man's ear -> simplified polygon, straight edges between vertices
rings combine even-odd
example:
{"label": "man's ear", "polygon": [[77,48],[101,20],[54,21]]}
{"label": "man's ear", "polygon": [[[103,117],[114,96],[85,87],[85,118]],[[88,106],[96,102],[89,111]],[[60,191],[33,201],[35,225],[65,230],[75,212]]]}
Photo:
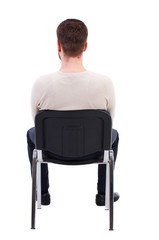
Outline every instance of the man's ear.
{"label": "man's ear", "polygon": [[86,50],[88,45],[87,41],[84,48],[84,53]]}
{"label": "man's ear", "polygon": [[61,52],[61,45],[59,41],[57,41],[58,48],[58,52]]}

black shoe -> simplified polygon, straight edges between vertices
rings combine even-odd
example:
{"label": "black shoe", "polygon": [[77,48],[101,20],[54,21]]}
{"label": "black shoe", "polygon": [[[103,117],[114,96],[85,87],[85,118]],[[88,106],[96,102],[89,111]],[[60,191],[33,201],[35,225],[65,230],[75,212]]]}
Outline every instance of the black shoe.
{"label": "black shoe", "polygon": [[[99,206],[105,206],[105,194],[96,194],[96,205]],[[118,200],[120,197],[120,195],[116,192],[114,192],[114,202],[118,201]]]}
{"label": "black shoe", "polygon": [[41,204],[44,205],[49,205],[50,203],[50,196],[49,192],[45,193],[42,193],[41,198]]}

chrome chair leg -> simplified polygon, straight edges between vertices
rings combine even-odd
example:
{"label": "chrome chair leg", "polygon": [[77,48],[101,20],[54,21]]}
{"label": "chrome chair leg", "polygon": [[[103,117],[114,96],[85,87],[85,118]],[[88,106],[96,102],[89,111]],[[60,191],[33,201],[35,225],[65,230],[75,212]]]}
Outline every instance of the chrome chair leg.
{"label": "chrome chair leg", "polygon": [[105,187],[106,185],[105,194],[105,209],[108,210],[109,210],[110,204],[110,199],[109,194],[110,196],[109,192],[110,194],[110,179],[109,175],[110,171],[109,170],[110,166],[109,165],[109,161],[106,165],[106,182]]}
{"label": "chrome chair leg", "polygon": [[41,162],[37,162],[37,208],[40,209],[41,209]]}
{"label": "chrome chair leg", "polygon": [[110,186],[109,190],[110,194],[110,198],[109,202],[110,201],[109,211],[110,223],[109,221],[110,226],[109,230],[113,230],[113,223],[114,207],[114,155],[113,151],[110,151],[110,155],[109,170],[109,179],[110,183],[109,181]]}
{"label": "chrome chair leg", "polygon": [[36,150],[34,150],[33,155],[33,159],[32,174],[32,207],[31,212],[32,210],[31,215],[31,229],[35,229],[35,213],[36,207],[35,209],[36,205],[36,180],[37,164],[37,154]]}

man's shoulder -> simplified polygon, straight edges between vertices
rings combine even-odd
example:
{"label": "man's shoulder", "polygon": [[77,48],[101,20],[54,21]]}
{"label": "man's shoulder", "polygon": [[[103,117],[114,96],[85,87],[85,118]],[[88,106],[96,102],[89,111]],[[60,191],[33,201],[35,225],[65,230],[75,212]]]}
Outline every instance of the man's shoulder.
{"label": "man's shoulder", "polygon": [[90,71],[88,71],[88,73],[91,79],[95,79],[93,80],[96,81],[106,84],[112,84],[112,80],[107,76],[103,74],[98,73]]}
{"label": "man's shoulder", "polygon": [[38,81],[40,82],[41,81],[53,79],[54,77],[58,76],[58,72],[52,72],[54,73],[50,73],[43,75],[40,76],[35,80]]}
{"label": "man's shoulder", "polygon": [[54,81],[52,80],[57,79],[58,75],[58,73],[56,72],[52,73],[51,73],[39,76],[35,81],[34,84],[34,86],[42,86],[48,84],[50,83],[48,82]]}

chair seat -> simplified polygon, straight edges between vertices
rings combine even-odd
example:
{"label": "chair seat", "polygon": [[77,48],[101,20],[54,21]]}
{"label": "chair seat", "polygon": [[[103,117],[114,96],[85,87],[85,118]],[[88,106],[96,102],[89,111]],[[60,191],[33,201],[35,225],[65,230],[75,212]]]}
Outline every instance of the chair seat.
{"label": "chair seat", "polygon": [[45,162],[58,164],[67,165],[81,165],[97,163],[102,163],[103,161],[103,153],[97,152],[93,154],[89,155],[79,158],[71,158],[60,156],[57,155],[46,151],[43,154],[43,161]]}

